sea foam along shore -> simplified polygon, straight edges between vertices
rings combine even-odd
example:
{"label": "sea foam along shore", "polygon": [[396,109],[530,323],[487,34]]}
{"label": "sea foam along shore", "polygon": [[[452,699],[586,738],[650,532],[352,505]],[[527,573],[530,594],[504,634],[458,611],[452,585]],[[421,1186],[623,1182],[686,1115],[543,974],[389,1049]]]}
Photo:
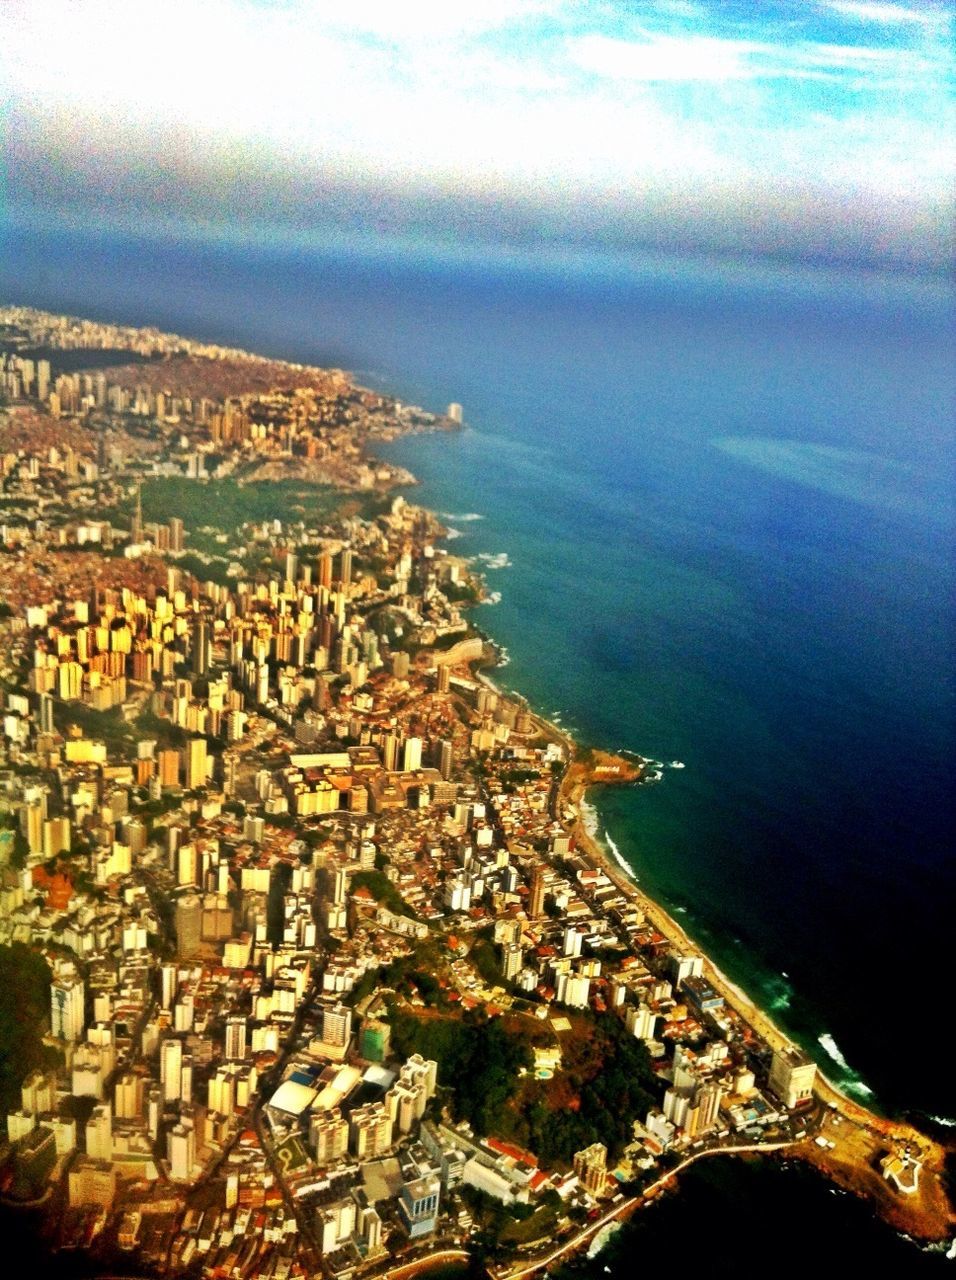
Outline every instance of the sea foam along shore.
{"label": "sea foam along shore", "polygon": [[640,879],[634,870],[627,862],[621,852],[619,847],[605,827],[602,834],[603,841],[607,846],[612,856],[625,873],[636,882]]}
{"label": "sea foam along shore", "polygon": [[873,1096],[873,1091],[860,1077],[853,1069],[847,1061],[832,1035],[823,1032],[818,1038],[818,1042],[827,1054],[837,1065],[841,1070],[841,1084],[849,1092],[855,1093],[861,1097],[868,1098]]}

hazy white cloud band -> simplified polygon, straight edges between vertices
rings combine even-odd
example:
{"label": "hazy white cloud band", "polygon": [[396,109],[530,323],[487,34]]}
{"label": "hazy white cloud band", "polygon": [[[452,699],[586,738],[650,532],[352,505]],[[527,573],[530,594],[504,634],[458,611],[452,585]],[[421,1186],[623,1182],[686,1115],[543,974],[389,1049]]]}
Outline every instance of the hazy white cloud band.
{"label": "hazy white cloud band", "polygon": [[952,16],[947,6],[827,0],[742,6],[667,0],[640,6],[487,0],[480,6],[370,0],[336,3],[166,0],[161,6],[129,0],[7,0],[0,56],[7,97],[9,198],[16,203],[19,182],[38,198],[31,163],[68,173],[103,163],[114,177],[124,166],[144,181],[159,155],[186,179],[207,153],[235,153],[298,177],[311,171],[346,181],[434,184],[450,191],[581,201],[725,193],[813,191],[843,207],[855,201],[930,210],[930,218],[946,207],[952,175],[950,106]]}

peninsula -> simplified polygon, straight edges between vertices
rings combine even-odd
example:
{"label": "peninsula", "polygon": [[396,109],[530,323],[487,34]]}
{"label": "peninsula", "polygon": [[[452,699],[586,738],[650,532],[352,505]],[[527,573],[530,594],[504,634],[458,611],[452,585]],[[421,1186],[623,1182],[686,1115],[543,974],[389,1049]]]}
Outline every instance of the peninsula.
{"label": "peninsula", "polygon": [[596,838],[585,797],[593,786],[638,786],[655,776],[653,763],[580,744],[493,681],[494,650],[468,619],[485,588],[477,565],[452,553],[439,517],[397,495],[414,477],[374,457],[376,444],[409,432],[457,429],[461,406],[436,416],[355,385],[345,373],[289,364],[168,334],[9,307],[0,310],[0,875],[0,1191],[6,1211],[39,1223],[46,1249],[84,1249],[102,1272],[270,1280],[298,1277],[412,1277],[433,1267],[472,1266],[497,1280],[544,1274],[671,1185],[692,1162],[754,1153],[800,1159],[867,1201],[895,1229],[924,1242],[947,1242],[956,1227],[943,1146],[908,1124],[876,1116],[840,1092],[792,1041],[723,974]]}

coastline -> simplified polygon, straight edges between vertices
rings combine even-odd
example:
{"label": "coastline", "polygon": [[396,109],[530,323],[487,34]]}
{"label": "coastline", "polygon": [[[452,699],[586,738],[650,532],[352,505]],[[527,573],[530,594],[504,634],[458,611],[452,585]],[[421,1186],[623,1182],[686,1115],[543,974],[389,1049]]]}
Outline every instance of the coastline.
{"label": "coastline", "polygon": [[[857,1139],[863,1138],[871,1153],[871,1162],[891,1144],[916,1147],[924,1163],[924,1189],[933,1177],[933,1194],[919,1198],[929,1201],[918,1207],[891,1193],[886,1182],[871,1168],[861,1171],[857,1161],[848,1161],[842,1153],[816,1147],[809,1136],[797,1142],[780,1145],[766,1144],[767,1154],[784,1150],[788,1156],[802,1159],[844,1189],[871,1200],[878,1214],[894,1229],[932,1244],[950,1239],[956,1228],[956,1219],[940,1181],[944,1169],[946,1148],[907,1122],[878,1116],[850,1097],[818,1068],[813,1095],[843,1122],[855,1128]],[[559,792],[563,803],[573,805],[578,813],[572,831],[576,849],[637,905],[649,922],[670,944],[702,956],[705,976],[739,1016],[759,1034],[773,1050],[799,1048],[747,994],[722,971],[665,908],[643,890],[632,871],[607,848],[598,832],[589,830],[586,815],[588,790],[592,787],[614,783],[572,781],[569,786],[565,774]],[[561,741],[572,756],[579,746],[566,731],[537,714],[533,718],[545,732]]]}
{"label": "coastline", "polygon": [[[628,780],[587,778],[587,768],[572,775],[568,770],[556,789],[556,803],[575,806],[576,817],[570,828],[576,849],[587,861],[604,872],[622,893],[635,902],[653,927],[672,945],[701,954],[707,977],[728,1002],[771,1046],[789,1046],[793,1043],[765,1011],[726,975],[667,910],[644,891],[620,855],[615,854],[589,820],[588,794],[592,786]],[[809,1138],[803,1143],[765,1144],[755,1149],[764,1151],[783,1150],[814,1165],[830,1179],[875,1202],[880,1215],[898,1229],[928,1239],[945,1239],[952,1231],[953,1216],[944,1199],[937,1218],[946,1228],[939,1234],[925,1234],[925,1225],[906,1212],[908,1202],[892,1195],[877,1174],[862,1184],[858,1165],[815,1147]],[[914,1127],[883,1120],[849,1097],[820,1072],[815,1089],[819,1099],[871,1140],[872,1150],[889,1142],[915,1142],[926,1156],[927,1172],[939,1173],[944,1147],[930,1141]],[[569,731],[532,711],[531,716],[538,730],[564,745],[571,765],[581,748]],[[498,690],[489,670],[475,673],[475,678]],[[628,1203],[629,1209],[645,1202],[646,1194]],[[488,645],[500,653],[500,647],[487,637],[483,637]],[[727,1154],[730,1150],[710,1150],[699,1154]],[[412,478],[399,483],[419,483]],[[535,1268],[548,1265],[544,1259]]]}
{"label": "coastline", "polygon": [[[956,1214],[944,1188],[947,1147],[908,1122],[878,1115],[840,1089],[817,1065],[813,1097],[828,1113],[829,1133],[838,1135],[838,1146],[822,1149],[810,1136],[784,1144],[763,1144],[767,1154],[778,1152],[803,1161],[840,1188],[870,1202],[878,1216],[893,1229],[910,1238],[934,1245],[956,1238]],[[635,904],[662,938],[680,951],[689,951],[702,957],[705,977],[736,1013],[773,1050],[801,1049],[740,986],[733,982],[666,909],[642,888],[635,874],[622,855],[608,848],[597,823],[588,823],[595,811],[586,798],[592,787],[640,783],[637,779],[596,779],[572,768],[582,746],[565,728],[528,707],[539,734],[562,745],[569,760],[556,794],[556,812],[573,806],[575,817],[570,829],[574,847],[592,867],[603,872],[619,890]],[[923,1165],[920,1195],[910,1198],[895,1194],[877,1169],[879,1159],[891,1149],[905,1148],[918,1152]],[[476,672],[474,677],[496,692],[504,694],[488,668]],[[643,1194],[626,1203],[627,1212],[646,1201]],[[580,1237],[579,1246],[593,1237],[590,1229]],[[495,641],[482,633],[484,641],[498,652]]]}
{"label": "coastline", "polygon": [[[817,1067],[813,1096],[825,1110],[824,1122],[839,1139],[836,1147],[821,1148],[809,1134],[796,1142],[766,1143],[755,1149],[803,1161],[839,1187],[871,1203],[875,1212],[890,1228],[907,1237],[935,1245],[956,1237],[956,1217],[943,1185],[947,1148],[907,1121],[878,1116],[844,1091]],[[644,891],[625,858],[609,849],[588,815],[595,812],[586,799],[591,787],[622,785],[620,780],[601,781],[573,772],[571,766],[582,749],[570,732],[531,709],[531,718],[540,734],[562,745],[569,759],[558,788],[556,808],[576,810],[570,833],[576,850],[593,868],[604,873],[673,947],[702,957],[705,976],[732,1009],[775,1051],[799,1047],[748,994],[724,972],[660,903]],[[908,1199],[894,1193],[875,1167],[890,1148],[914,1148],[923,1163],[920,1196]],[[578,1237],[575,1250],[585,1244],[605,1222],[627,1215],[649,1199],[646,1192],[628,1201]],[[518,1272],[502,1271],[502,1276],[528,1275],[549,1263],[543,1260]],[[476,676],[494,691],[503,692],[486,671]],[[728,1151],[708,1151],[700,1155],[733,1155]]]}

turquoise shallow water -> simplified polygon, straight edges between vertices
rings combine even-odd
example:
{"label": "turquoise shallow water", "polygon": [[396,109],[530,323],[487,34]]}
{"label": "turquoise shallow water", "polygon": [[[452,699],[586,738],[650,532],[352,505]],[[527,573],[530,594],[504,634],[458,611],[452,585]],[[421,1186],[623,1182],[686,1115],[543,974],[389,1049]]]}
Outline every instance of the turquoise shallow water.
{"label": "turquoise shallow water", "polygon": [[938,975],[950,972],[948,909],[956,889],[951,853],[954,714],[952,515],[953,429],[952,311],[940,285],[852,274],[654,262],[634,271],[567,274],[401,261],[50,235],[18,237],[0,265],[0,285],[6,297],[136,323],[151,323],[296,359],[335,362],[357,371],[360,379],[436,409],[460,399],[470,425],[463,433],[403,440],[389,451],[422,479],[413,497],[446,514],[461,554],[508,557],[486,575],[501,603],[478,609],[478,620],[511,655],[499,677],[588,741],[686,763],[656,787],[601,795],[600,823],[648,889],[845,1084],[890,1109],[955,1115],[948,1074],[921,1069],[901,1030],[932,1025],[939,1007]]}

